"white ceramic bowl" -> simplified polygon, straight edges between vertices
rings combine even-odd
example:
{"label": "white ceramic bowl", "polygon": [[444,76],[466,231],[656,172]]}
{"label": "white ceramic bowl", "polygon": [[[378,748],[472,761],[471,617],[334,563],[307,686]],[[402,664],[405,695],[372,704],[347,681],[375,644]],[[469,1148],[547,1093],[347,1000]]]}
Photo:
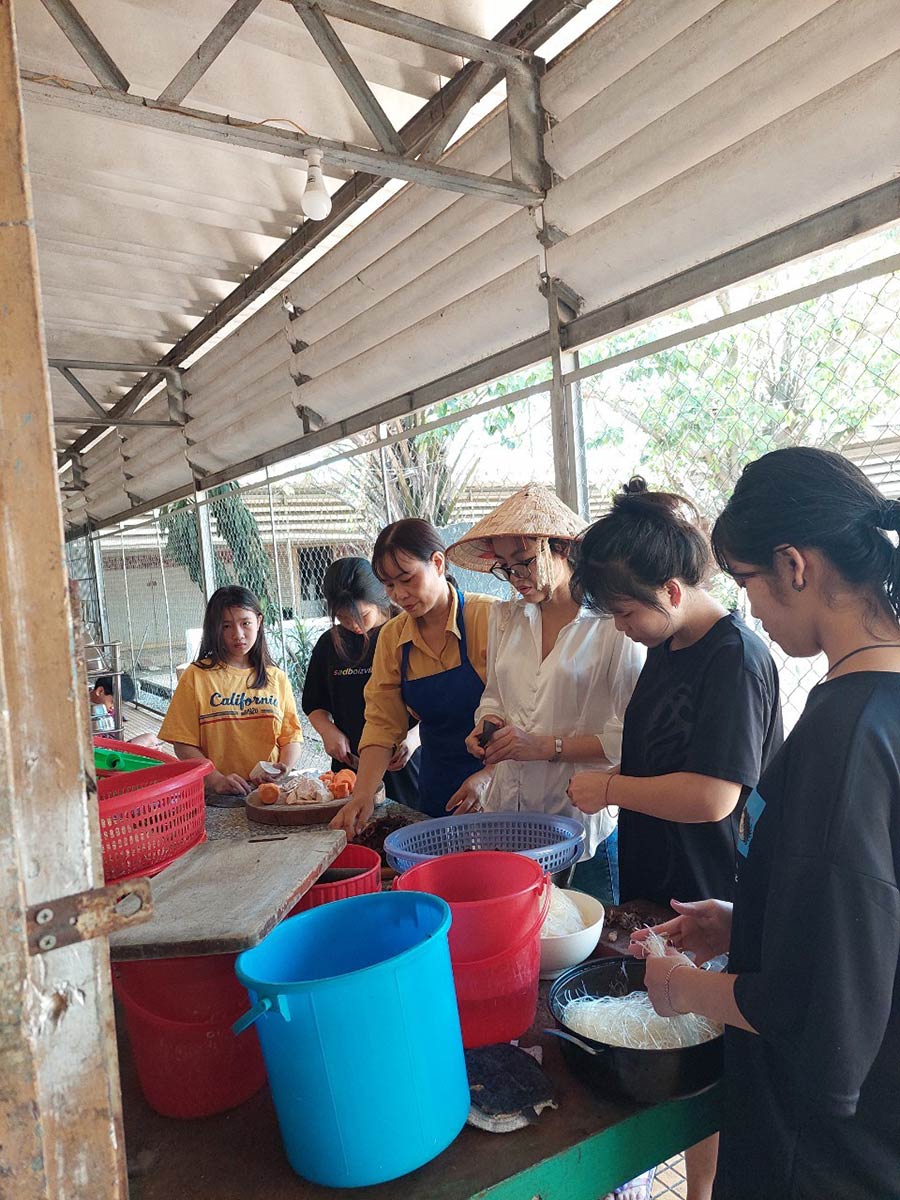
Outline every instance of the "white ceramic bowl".
{"label": "white ceramic bowl", "polygon": [[605,908],[598,899],[575,889],[564,889],[566,894],[579,909],[586,928],[570,934],[541,938],[540,976],[544,979],[555,978],[565,970],[581,963],[592,953],[599,941],[605,917]]}

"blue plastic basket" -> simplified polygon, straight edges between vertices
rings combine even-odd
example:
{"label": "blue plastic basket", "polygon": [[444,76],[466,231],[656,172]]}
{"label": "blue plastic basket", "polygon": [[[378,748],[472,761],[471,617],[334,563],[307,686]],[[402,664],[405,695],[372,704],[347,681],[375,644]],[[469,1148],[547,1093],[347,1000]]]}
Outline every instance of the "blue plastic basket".
{"label": "blue plastic basket", "polygon": [[536,812],[467,814],[419,822],[393,832],[385,839],[384,848],[388,862],[398,873],[439,856],[471,850],[493,850],[517,852],[536,860],[547,871],[553,873],[566,869],[579,857],[585,836],[584,826],[578,819]]}

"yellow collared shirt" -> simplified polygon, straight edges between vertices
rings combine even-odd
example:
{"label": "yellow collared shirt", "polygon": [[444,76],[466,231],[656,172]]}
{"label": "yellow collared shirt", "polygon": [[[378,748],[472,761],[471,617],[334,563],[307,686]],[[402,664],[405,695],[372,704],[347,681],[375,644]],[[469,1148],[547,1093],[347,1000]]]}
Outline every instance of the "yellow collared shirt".
{"label": "yellow collared shirt", "polygon": [[[443,643],[437,656],[425,642],[417,620],[405,613],[388,621],[380,632],[374,655],[371,677],[365,689],[365,725],[359,745],[360,751],[370,744],[392,749],[403,740],[408,730],[410,713],[401,696],[401,662],[404,643],[410,643],[408,679],[413,680],[431,676],[460,666],[460,641],[456,626],[458,609],[457,592],[453,590]],[[482,681],[486,681],[488,616],[495,597],[466,592],[463,614],[466,633],[468,658]]]}

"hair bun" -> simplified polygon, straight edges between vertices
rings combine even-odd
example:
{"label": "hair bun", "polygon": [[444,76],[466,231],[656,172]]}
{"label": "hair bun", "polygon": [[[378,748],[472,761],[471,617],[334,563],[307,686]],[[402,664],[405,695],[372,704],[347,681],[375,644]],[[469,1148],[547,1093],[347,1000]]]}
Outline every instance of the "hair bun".
{"label": "hair bun", "polygon": [[886,500],[874,511],[874,522],[877,528],[888,531],[900,531],[900,500]]}
{"label": "hair bun", "polygon": [[649,489],[645,479],[641,476],[635,475],[623,486],[621,494],[626,496],[647,494]]}

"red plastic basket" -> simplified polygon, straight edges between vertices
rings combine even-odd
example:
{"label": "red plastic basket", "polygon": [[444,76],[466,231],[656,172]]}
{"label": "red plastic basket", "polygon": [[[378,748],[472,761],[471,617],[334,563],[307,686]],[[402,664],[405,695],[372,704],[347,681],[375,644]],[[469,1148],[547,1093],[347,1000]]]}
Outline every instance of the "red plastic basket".
{"label": "red plastic basket", "polygon": [[364,872],[357,876],[332,883],[315,883],[298,903],[289,915],[294,915],[326,903],[358,895],[373,893],[381,890],[381,858],[377,852],[365,846],[351,844],[346,847],[331,865],[336,868],[365,868]]}
{"label": "red plastic basket", "polygon": [[205,760],[184,762],[175,761],[145,770],[116,774],[98,781],[99,811],[104,871],[107,882],[156,874],[205,838],[205,810],[203,778],[214,768],[211,762]]}

